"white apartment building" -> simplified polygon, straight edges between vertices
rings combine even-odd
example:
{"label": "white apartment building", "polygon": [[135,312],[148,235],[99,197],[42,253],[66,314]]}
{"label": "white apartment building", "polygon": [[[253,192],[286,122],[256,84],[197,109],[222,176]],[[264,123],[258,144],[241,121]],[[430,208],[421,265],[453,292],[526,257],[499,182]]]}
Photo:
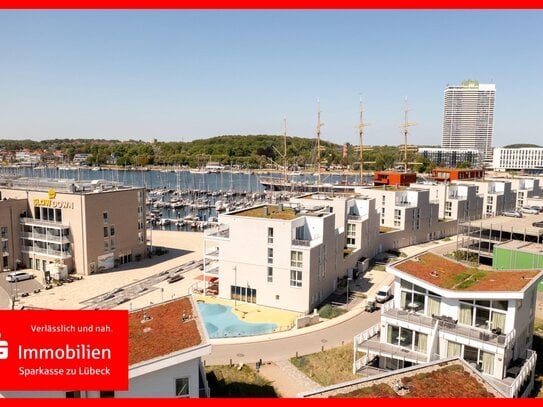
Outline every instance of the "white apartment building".
{"label": "white apartment building", "polygon": [[477,189],[475,185],[440,183],[435,182],[433,183],[421,183],[411,184],[411,187],[418,189],[425,189],[429,191],[430,195],[430,202],[439,203],[439,219],[448,219],[464,221],[469,220],[481,219],[482,215],[483,201],[482,196],[477,196]]}
{"label": "white apartment building", "polygon": [[[379,323],[355,337],[354,343],[355,359],[353,370],[357,371],[368,365],[374,364],[384,369],[392,370],[452,357],[460,357],[477,368],[482,378],[506,397],[523,397],[532,390],[536,358],[536,353],[531,350],[536,303],[537,286],[543,272],[538,270],[506,271],[484,271],[471,268],[436,254],[427,252],[387,266],[387,271],[395,276],[394,287],[394,298],[381,308],[381,319]],[[364,357],[356,359],[356,351],[365,353]]]}
{"label": "white apartment building", "polygon": [[378,252],[399,248],[456,234],[456,221],[439,221],[439,203],[430,200],[430,191],[423,189],[418,189],[406,187],[395,187],[380,186],[366,189],[362,189],[358,191],[375,200],[376,208],[380,215],[380,231]]}
{"label": "white apartment building", "polygon": [[517,193],[512,188],[512,183],[508,180],[485,180],[483,181],[462,181],[463,184],[471,185],[475,185],[477,193],[478,194],[483,197],[483,217],[486,217],[499,215],[504,211],[517,209]]}
{"label": "white apartment building", "polygon": [[465,162],[469,162],[474,168],[480,164],[480,155],[478,150],[472,149],[458,149],[436,148],[420,147],[422,148],[418,148],[418,154],[422,157],[430,160],[441,166],[452,168],[456,168],[458,164]]}
{"label": "white apartment building", "polygon": [[361,198],[330,198],[319,194],[292,201],[289,205],[265,205],[219,215],[220,226],[216,229],[206,231],[204,235],[204,275],[219,277],[219,297],[290,310],[308,314],[337,288],[338,278],[344,277],[350,268],[357,267],[358,260],[363,257],[373,257],[377,252],[378,216],[375,210],[374,200]]}
{"label": "white apartment building", "polygon": [[444,112],[442,145],[443,149],[474,149],[479,151],[482,159],[489,162],[492,160],[493,124],[496,88],[494,84],[480,84],[476,81],[468,80],[459,85],[449,86],[444,90]]}
{"label": "white apartment building", "polygon": [[128,344],[129,358],[128,374],[129,378],[129,391],[98,390],[90,391],[69,390],[65,391],[8,391],[0,393],[0,397],[19,398],[190,398],[209,397],[209,391],[202,359],[211,352],[211,346],[196,304],[191,295],[137,310],[129,314],[129,340]]}
{"label": "white apartment building", "polygon": [[536,178],[518,177],[509,177],[505,179],[503,178],[493,177],[488,180],[502,180],[511,183],[511,189],[515,192],[516,196],[516,208],[521,208],[528,205],[529,199],[530,198],[538,197],[542,195],[543,191],[540,186],[540,180]]}
{"label": "white apartment building", "polygon": [[543,173],[543,148],[539,147],[531,147],[527,148],[494,148],[492,162],[492,166],[495,171],[518,170],[539,170]]}

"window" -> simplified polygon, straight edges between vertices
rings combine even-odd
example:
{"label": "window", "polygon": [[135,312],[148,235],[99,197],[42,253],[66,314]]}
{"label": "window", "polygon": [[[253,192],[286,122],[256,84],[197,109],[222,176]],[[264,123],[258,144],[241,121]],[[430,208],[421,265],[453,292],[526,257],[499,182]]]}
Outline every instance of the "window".
{"label": "window", "polygon": [[396,227],[400,227],[401,223],[401,210],[399,209],[395,209],[394,212],[394,226]]}
{"label": "window", "polygon": [[113,250],[116,248],[116,242],[114,237],[111,237],[110,240],[110,249]]}
{"label": "window", "polygon": [[175,395],[178,397],[188,397],[189,395],[189,379],[190,378],[187,377],[183,378],[179,378],[175,380]]}
{"label": "window", "polygon": [[109,212],[105,211],[103,213],[103,223],[108,223],[109,221],[108,213]]}
{"label": "window", "polygon": [[508,304],[508,301],[504,300],[495,300],[491,301],[460,301],[460,308],[459,323],[466,325],[478,327],[489,330],[499,329],[503,332],[505,328],[506,312]]}
{"label": "window", "polygon": [[298,270],[291,270],[290,275],[290,286],[293,287],[302,287],[302,272]]}
{"label": "window", "polygon": [[115,225],[111,225],[110,228],[110,236],[115,236]]}
{"label": "window", "polygon": [[273,264],[273,248],[268,248],[267,251],[267,255],[268,261],[267,259],[268,264]]}
{"label": "window", "polygon": [[267,270],[267,281],[268,283],[272,283],[273,281],[273,267],[268,267]]}
{"label": "window", "polygon": [[40,212],[40,207],[34,207],[34,218],[37,220],[41,219]]}
{"label": "window", "polygon": [[356,225],[354,224],[348,223],[347,226],[347,231],[346,235],[347,237],[346,242],[347,246],[355,246],[356,244]]}
{"label": "window", "polygon": [[70,391],[66,392],[66,398],[81,398],[81,392],[79,391]]}
{"label": "window", "polygon": [[62,222],[62,210],[60,209],[55,209],[55,218],[56,222]]}
{"label": "window", "polygon": [[108,237],[109,229],[107,226],[104,226],[103,229],[103,235],[104,237]]}
{"label": "window", "polygon": [[113,391],[100,391],[100,398],[114,398],[115,396],[115,392]]}
{"label": "window", "polygon": [[291,267],[302,268],[303,266],[303,253],[300,251],[291,251]]}
{"label": "window", "polygon": [[140,244],[143,244],[144,243],[144,239],[143,232],[138,232],[138,240]]}
{"label": "window", "polygon": [[269,227],[271,228],[268,228],[268,244],[273,244],[274,232],[273,228]]}
{"label": "window", "polygon": [[109,239],[104,239],[104,251],[109,251]]}

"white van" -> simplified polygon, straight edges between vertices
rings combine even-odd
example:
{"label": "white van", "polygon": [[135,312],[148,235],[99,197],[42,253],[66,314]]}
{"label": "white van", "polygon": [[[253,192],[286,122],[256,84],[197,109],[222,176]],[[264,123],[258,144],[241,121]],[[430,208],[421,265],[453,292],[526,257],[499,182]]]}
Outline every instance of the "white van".
{"label": "white van", "polygon": [[384,303],[392,298],[392,287],[390,286],[382,286],[378,291],[375,296],[375,300],[380,303]]}

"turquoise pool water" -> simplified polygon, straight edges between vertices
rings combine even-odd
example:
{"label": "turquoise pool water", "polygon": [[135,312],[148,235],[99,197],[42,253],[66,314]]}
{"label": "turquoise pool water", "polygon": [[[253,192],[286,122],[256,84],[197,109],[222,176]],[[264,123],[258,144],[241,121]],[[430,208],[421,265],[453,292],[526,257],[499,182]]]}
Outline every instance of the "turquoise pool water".
{"label": "turquoise pool water", "polygon": [[198,306],[203,318],[208,335],[211,338],[238,337],[258,335],[272,332],[277,328],[277,324],[271,323],[248,323],[238,319],[232,311],[232,307],[219,304],[210,304],[199,302]]}

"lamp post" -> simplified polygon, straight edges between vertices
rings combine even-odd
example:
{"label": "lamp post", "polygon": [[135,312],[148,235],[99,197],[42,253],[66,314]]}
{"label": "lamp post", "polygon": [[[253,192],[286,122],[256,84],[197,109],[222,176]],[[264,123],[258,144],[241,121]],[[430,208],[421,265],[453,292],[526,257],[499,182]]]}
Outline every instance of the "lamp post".
{"label": "lamp post", "polygon": [[352,280],[349,276],[347,279],[347,288],[346,295],[347,293],[346,300],[346,305],[348,311],[349,305],[349,282]]}
{"label": "lamp post", "polygon": [[237,310],[237,300],[236,302],[237,296],[237,266],[234,266],[233,271],[234,269],[234,310]]}

